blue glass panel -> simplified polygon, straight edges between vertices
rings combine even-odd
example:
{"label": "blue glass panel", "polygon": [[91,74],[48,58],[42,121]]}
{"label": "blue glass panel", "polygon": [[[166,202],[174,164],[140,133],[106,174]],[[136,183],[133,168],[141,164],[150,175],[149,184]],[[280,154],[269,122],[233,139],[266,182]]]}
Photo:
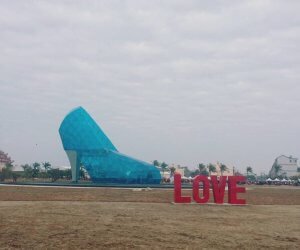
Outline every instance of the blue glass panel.
{"label": "blue glass panel", "polygon": [[[70,161],[72,169],[75,168],[78,170],[80,163],[84,166],[93,182],[112,183],[125,183],[156,184],[160,183],[161,177],[159,170],[153,165],[127,156],[118,152],[111,142],[92,118],[82,107],[79,107],[70,112],[65,118],[62,123],[59,130],[64,149],[67,151],[72,151],[76,152],[77,161]],[[74,174],[76,171],[72,171]]]}
{"label": "blue glass panel", "polygon": [[118,151],[96,123],[86,111],[81,107],[77,108],[72,110],[64,119],[59,129],[59,131],[62,141],[65,150],[89,150],[100,149],[104,148],[113,150]]}

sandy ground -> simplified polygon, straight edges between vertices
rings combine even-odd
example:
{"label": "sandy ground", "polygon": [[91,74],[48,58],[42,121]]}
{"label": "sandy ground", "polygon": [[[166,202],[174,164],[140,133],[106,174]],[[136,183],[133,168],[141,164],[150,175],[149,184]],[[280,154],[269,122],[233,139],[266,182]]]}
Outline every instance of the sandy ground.
{"label": "sandy ground", "polygon": [[[3,186],[0,186],[0,201],[84,201],[115,202],[140,202],[163,203],[169,203],[173,201],[173,189],[153,189],[148,192],[146,188],[139,191],[140,189],[96,188],[74,188],[52,187]],[[247,187],[247,191],[246,194],[239,194],[239,198],[245,198],[248,204],[257,205],[300,205],[300,187],[290,186],[256,186],[252,185]],[[192,190],[183,190],[183,195],[187,195],[192,196]],[[227,202],[227,192],[225,192],[225,197],[224,201]],[[211,193],[211,196],[210,202],[213,202]]]}
{"label": "sandy ground", "polygon": [[[0,187],[0,248],[46,249],[96,249],[111,248],[118,249],[131,248],[144,249],[225,249],[259,249],[263,248],[278,249],[300,249],[300,188],[286,187],[278,187],[272,188],[251,186],[245,196],[249,205],[245,206],[189,205],[172,205],[173,190],[134,191],[129,189],[111,189],[107,188],[79,189],[16,187]],[[257,205],[266,203],[270,205]],[[185,191],[188,195],[191,191]]]}

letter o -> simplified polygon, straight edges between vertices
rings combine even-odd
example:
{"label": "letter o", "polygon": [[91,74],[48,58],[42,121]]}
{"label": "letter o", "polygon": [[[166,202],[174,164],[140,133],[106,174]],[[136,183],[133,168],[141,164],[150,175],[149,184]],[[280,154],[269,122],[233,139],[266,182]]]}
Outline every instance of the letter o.
{"label": "letter o", "polygon": [[[203,204],[203,203],[207,203],[209,199],[209,190],[210,186],[209,185],[209,181],[207,176],[203,176],[200,175],[196,176],[193,182],[193,198],[195,201],[195,202]],[[202,182],[203,184],[203,197],[199,197],[199,183]]]}

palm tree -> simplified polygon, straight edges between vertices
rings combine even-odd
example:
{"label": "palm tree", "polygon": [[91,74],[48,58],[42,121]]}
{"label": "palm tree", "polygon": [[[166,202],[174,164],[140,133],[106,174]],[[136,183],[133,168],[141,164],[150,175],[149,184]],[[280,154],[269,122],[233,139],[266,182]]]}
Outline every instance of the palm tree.
{"label": "palm tree", "polygon": [[160,166],[161,168],[164,176],[164,173],[168,166],[164,161],[163,164],[162,162]]}
{"label": "palm tree", "polygon": [[281,171],[282,167],[276,163],[274,167],[274,170],[277,177],[279,175],[277,174]]}
{"label": "palm tree", "polygon": [[32,175],[33,171],[32,166],[28,165],[30,164],[24,164],[26,165],[21,165],[21,166],[23,169],[25,178],[32,178]]}
{"label": "palm tree", "polygon": [[206,166],[202,163],[201,162],[198,166],[200,173],[204,171],[206,168]]}
{"label": "palm tree", "polygon": [[223,172],[224,172],[228,169],[226,165],[225,164],[221,164],[220,166],[221,176],[223,176]]}
{"label": "palm tree", "polygon": [[45,162],[43,163],[42,164],[44,168],[46,173],[50,168],[51,170],[51,164],[48,162]]}
{"label": "palm tree", "polygon": [[6,179],[10,179],[12,176],[13,171],[12,173],[13,166],[12,163],[9,162],[5,164],[5,167],[3,167],[1,173],[0,171],[1,176],[1,180],[4,181]]}
{"label": "palm tree", "polygon": [[12,162],[9,162],[5,164],[5,167],[8,171],[12,171],[13,167],[13,166]]}
{"label": "palm tree", "polygon": [[248,166],[246,169],[247,175],[248,178],[249,173],[253,173],[252,167]]}
{"label": "palm tree", "polygon": [[211,175],[211,173],[215,173],[216,172],[216,168],[215,165],[210,163],[210,165],[209,163],[207,167],[208,169],[210,177]]}
{"label": "palm tree", "polygon": [[171,174],[170,172],[170,176],[171,178],[174,174],[176,169],[174,168],[176,167],[171,167],[170,170]]}
{"label": "palm tree", "polygon": [[206,166],[202,163],[201,162],[198,166],[199,170],[199,172],[202,176],[203,175],[207,176],[208,174],[208,172]]}
{"label": "palm tree", "polygon": [[154,166],[159,167],[160,163],[156,160],[154,160],[153,163]]}
{"label": "palm tree", "polygon": [[36,162],[35,161],[32,165],[33,170],[32,174],[32,178],[37,178],[40,171],[40,163]]}

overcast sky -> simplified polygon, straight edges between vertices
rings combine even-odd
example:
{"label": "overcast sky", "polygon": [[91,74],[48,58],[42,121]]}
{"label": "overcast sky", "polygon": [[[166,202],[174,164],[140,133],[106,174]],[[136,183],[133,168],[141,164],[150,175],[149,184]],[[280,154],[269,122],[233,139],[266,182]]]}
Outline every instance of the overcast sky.
{"label": "overcast sky", "polygon": [[276,156],[283,154],[300,157],[300,1],[253,0],[245,1],[111,1],[1,1],[0,16],[0,149],[8,153],[18,165],[35,161],[49,161],[54,165],[69,165],[61,144],[58,129],[63,117],[74,107],[83,106],[98,123],[119,151],[146,161],[159,160],[188,166],[194,169],[199,162],[207,163],[219,161],[245,171],[246,166],[252,166],[256,173],[268,172]]}

